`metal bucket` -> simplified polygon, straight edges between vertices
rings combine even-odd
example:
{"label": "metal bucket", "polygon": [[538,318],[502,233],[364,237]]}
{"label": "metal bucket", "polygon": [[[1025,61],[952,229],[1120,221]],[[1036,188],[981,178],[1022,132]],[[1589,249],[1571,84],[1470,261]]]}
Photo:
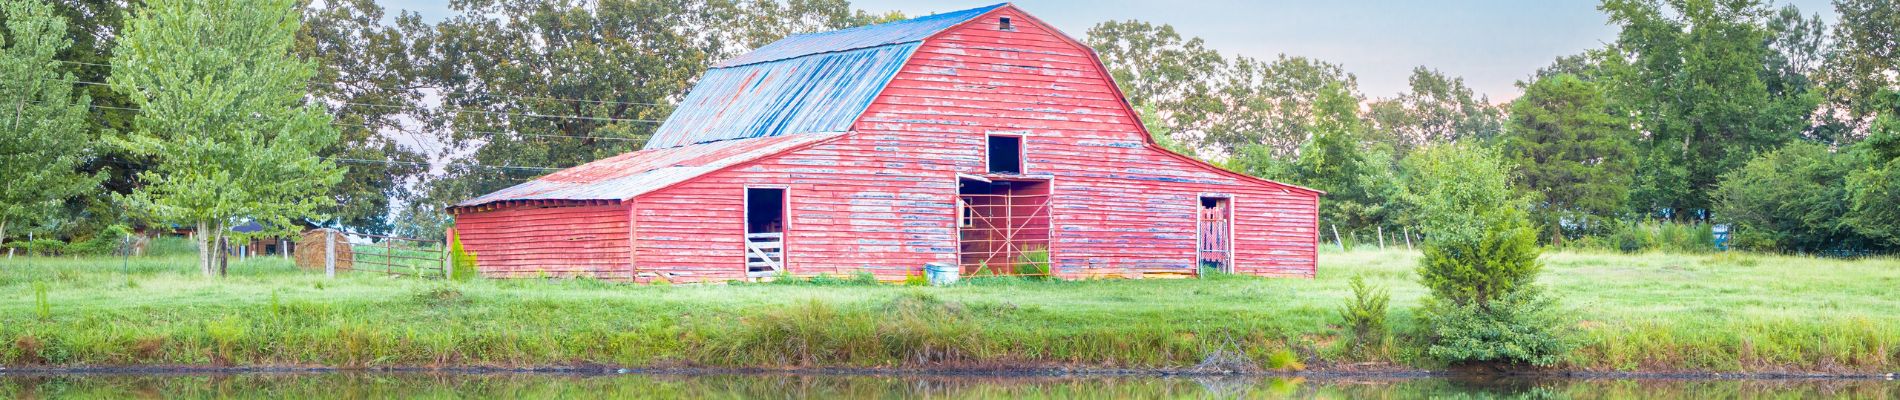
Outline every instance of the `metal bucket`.
{"label": "metal bucket", "polygon": [[960,277],[960,268],[954,264],[933,262],[926,264],[925,269],[927,279],[930,285],[935,286],[944,286],[956,283]]}

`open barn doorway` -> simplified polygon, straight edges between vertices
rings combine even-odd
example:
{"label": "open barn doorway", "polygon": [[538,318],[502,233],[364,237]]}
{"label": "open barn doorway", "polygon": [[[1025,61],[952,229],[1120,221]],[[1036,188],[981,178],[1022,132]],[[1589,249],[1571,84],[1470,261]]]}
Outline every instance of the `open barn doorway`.
{"label": "open barn doorway", "polygon": [[745,199],[746,216],[745,221],[746,266],[748,277],[756,278],[776,276],[786,270],[784,264],[786,220],[786,190],[782,188],[747,188]]}
{"label": "open barn doorway", "polygon": [[1232,210],[1230,198],[1222,196],[1204,196],[1200,196],[1197,217],[1198,224],[1197,237],[1197,258],[1201,271],[1233,272],[1233,241]]}
{"label": "open barn doorway", "polygon": [[961,179],[958,201],[959,251],[960,264],[964,274],[972,276],[991,274],[1002,275],[1050,275],[1049,245],[1051,236],[1050,211],[1051,184],[1046,180],[1009,180]]}

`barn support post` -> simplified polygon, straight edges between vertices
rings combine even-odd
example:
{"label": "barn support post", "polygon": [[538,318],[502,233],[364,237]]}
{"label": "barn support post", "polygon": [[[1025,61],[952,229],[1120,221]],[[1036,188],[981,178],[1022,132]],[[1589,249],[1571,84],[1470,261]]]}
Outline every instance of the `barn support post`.
{"label": "barn support post", "polygon": [[1335,239],[1337,245],[1342,252],[1346,250],[1346,249],[1338,231],[1336,224],[1328,224],[1331,226]]}
{"label": "barn support post", "polygon": [[335,278],[336,274],[336,261],[333,230],[324,229],[325,268],[325,273],[327,278]]}

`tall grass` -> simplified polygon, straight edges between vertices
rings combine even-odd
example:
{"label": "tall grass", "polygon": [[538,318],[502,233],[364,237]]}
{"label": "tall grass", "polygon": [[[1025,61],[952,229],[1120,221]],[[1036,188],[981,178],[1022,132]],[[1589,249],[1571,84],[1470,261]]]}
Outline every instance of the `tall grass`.
{"label": "tall grass", "polygon": [[[117,259],[19,258],[0,265],[0,365],[329,365],[346,367],[472,365],[506,366],[595,363],[632,366],[867,367],[939,367],[1058,366],[1191,368],[1221,349],[1235,348],[1241,360],[1263,368],[1319,368],[1368,362],[1410,367],[1434,367],[1417,352],[1415,307],[1424,293],[1413,275],[1417,254],[1400,251],[1324,253],[1316,280],[1229,277],[1224,279],[1049,281],[998,278],[943,288],[906,287],[835,277],[769,284],[641,286],[591,280],[483,280],[451,282],[348,272],[332,280],[271,257],[233,263],[228,279],[199,278],[189,256],[133,258],[124,274]],[[1560,252],[1547,255],[1543,282],[1574,318],[1585,344],[1560,367],[1597,370],[1830,371],[1867,372],[1900,369],[1900,301],[1900,259],[1835,260],[1727,253],[1715,254]],[[1336,311],[1352,297],[1351,276],[1390,293],[1389,344],[1371,355],[1348,354],[1351,330],[1337,324]]]}

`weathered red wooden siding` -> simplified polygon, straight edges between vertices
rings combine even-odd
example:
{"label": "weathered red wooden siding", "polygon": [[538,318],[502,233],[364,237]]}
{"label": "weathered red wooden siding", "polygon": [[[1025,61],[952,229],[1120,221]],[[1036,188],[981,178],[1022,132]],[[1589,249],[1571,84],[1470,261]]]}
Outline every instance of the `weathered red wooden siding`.
{"label": "weathered red wooden siding", "polygon": [[[1162,271],[1189,272],[1194,271],[1196,210],[1202,193],[1234,196],[1236,223],[1236,271],[1281,276],[1313,276],[1315,260],[1317,196],[1304,190],[1248,179],[1147,146],[1142,130],[1099,65],[1084,48],[1013,7],[1006,7],[927,40],[855,127],[862,135],[884,137],[900,150],[884,157],[931,159],[958,172],[983,173],[985,136],[990,133],[1024,134],[1026,138],[1026,174],[1053,176],[1055,216],[1052,257],[1060,274],[1076,276]],[[999,31],[996,21],[1005,15],[1014,21],[1015,31]]]}
{"label": "weathered red wooden siding", "polygon": [[[786,187],[790,205],[786,250],[789,270],[798,275],[871,271],[886,279],[900,277],[930,262],[956,263],[957,233],[955,225],[956,173],[983,174],[986,133],[1025,134],[1027,174],[1053,179],[1051,256],[1058,274],[1071,277],[1149,272],[1192,272],[1195,264],[1196,214],[1200,194],[1232,195],[1236,221],[1235,256],[1237,272],[1278,276],[1313,276],[1315,264],[1317,196],[1304,190],[1243,178],[1148,146],[1134,117],[1087,51],[1012,7],[1006,7],[928,40],[855,126],[855,134],[722,171],[638,198],[635,209],[637,271],[681,273],[680,280],[743,278],[743,193],[746,186]],[[995,21],[1003,15],[1017,20],[1015,32],[997,31]]]}
{"label": "weathered red wooden siding", "polygon": [[468,211],[456,215],[456,230],[466,249],[475,254],[482,274],[491,277],[518,277],[545,274],[551,276],[590,276],[602,278],[629,278],[628,208],[624,205],[608,204],[604,205],[519,205],[481,211]]}
{"label": "weathered red wooden siding", "polygon": [[635,210],[639,238],[635,255],[637,271],[680,274],[674,281],[743,279],[744,188],[749,187],[786,187],[789,211],[786,241],[788,270],[797,275],[833,274],[838,276],[866,270],[886,279],[898,279],[932,261],[955,262],[954,211],[955,177],[942,168],[934,168],[916,160],[897,160],[875,155],[882,146],[874,138],[852,135],[704,176],[686,183],[639,197]]}

